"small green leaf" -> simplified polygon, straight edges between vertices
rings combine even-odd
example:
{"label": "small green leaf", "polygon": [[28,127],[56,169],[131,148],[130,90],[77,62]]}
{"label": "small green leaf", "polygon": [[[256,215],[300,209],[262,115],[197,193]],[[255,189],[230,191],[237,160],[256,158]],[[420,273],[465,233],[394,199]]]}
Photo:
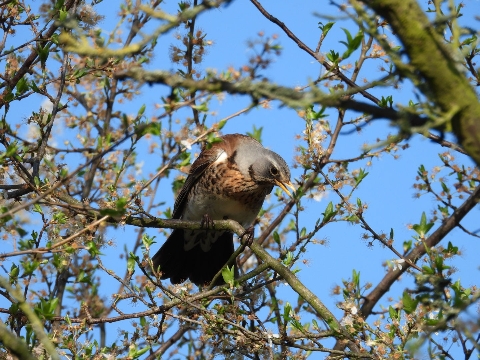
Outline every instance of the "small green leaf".
{"label": "small green leaf", "polygon": [[353,38],[352,36],[348,30],[344,28],[342,28],[342,29],[346,35],[347,39],[347,41],[341,41],[339,42],[347,47],[347,49],[342,56],[342,59],[347,59],[353,52],[359,48],[362,42],[364,36],[363,31],[360,30]]}
{"label": "small green leaf", "polygon": [[235,280],[235,270],[233,264],[231,267],[225,266],[222,270],[222,277],[226,284],[230,285],[232,287],[234,286]]}
{"label": "small green leaf", "polygon": [[257,128],[254,124],[253,127],[253,131],[251,132],[247,132],[247,136],[248,135],[253,138],[260,142],[261,142],[261,138],[263,129],[263,127],[261,127]]}
{"label": "small green leaf", "polygon": [[82,270],[81,270],[78,275],[76,279],[76,282],[83,283],[91,284],[91,279],[89,275],[84,272],[86,271]]}
{"label": "small green leaf", "polygon": [[322,32],[323,37],[327,37],[326,36],[335,23],[336,22],[329,22],[324,25],[322,22],[319,22],[318,25],[319,28]]}
{"label": "small green leaf", "polygon": [[425,212],[423,212],[421,218],[420,224],[414,224],[412,227],[417,234],[423,239],[428,232],[434,225],[434,223],[427,223],[426,215]]}
{"label": "small green leaf", "polygon": [[20,269],[19,268],[16,264],[12,264],[10,272],[9,271],[10,284],[15,284],[17,280],[19,273]]}
{"label": "small green leaf", "polygon": [[273,234],[273,238],[275,242],[279,245],[280,245],[280,237],[277,231],[274,231]]}
{"label": "small green leaf", "polygon": [[333,204],[331,201],[327,206],[323,215],[324,216],[322,222],[325,223],[326,223],[332,219],[337,213],[337,211],[334,211],[333,208]]}
{"label": "small green leaf", "polygon": [[442,183],[441,181],[441,185],[443,190],[447,195],[450,191],[450,190],[443,181]]}
{"label": "small green leaf", "polygon": [[288,267],[289,266],[291,265],[294,258],[294,257],[293,253],[289,251],[286,256],[284,260],[283,261],[284,265]]}
{"label": "small green leaf", "polygon": [[332,50],[330,50],[326,55],[327,59],[333,63],[338,63],[340,57],[339,53]]}
{"label": "small green leaf", "polygon": [[155,243],[154,238],[155,240],[155,236],[151,237],[148,234],[144,233],[142,237],[142,243],[144,247],[144,248],[148,250],[152,244],[153,245]]}
{"label": "small green leaf", "polygon": [[153,122],[151,122],[147,124],[141,124],[137,126],[136,125],[135,132],[138,137],[142,137],[147,134],[150,134],[154,136],[158,136],[161,134],[161,130],[162,128],[161,123]]}
{"label": "small green leaf", "polygon": [[43,214],[43,211],[40,205],[36,203],[32,206],[34,207],[33,211],[38,213]]}
{"label": "small green leaf", "polygon": [[68,12],[64,10],[60,9],[62,10],[59,10],[59,20],[60,22],[64,22],[67,18],[68,16]]}
{"label": "small green leaf", "polygon": [[16,87],[16,96],[22,95],[24,93],[29,90],[29,84],[27,78],[26,80],[26,76],[24,76],[17,82]]}
{"label": "small green leaf", "polygon": [[139,259],[138,258],[134,253],[130,252],[127,261],[127,270],[129,274],[133,274],[135,269],[136,264]]}
{"label": "small green leaf", "polygon": [[399,313],[391,306],[389,306],[389,312],[390,318],[395,320],[399,320]]}
{"label": "small green leaf", "polygon": [[393,104],[393,97],[390,95],[386,97],[382,96],[378,105],[383,108],[392,108]]}
{"label": "small green leaf", "polygon": [[90,241],[85,244],[87,250],[93,258],[94,257],[102,254],[98,248],[98,247],[94,241]]}
{"label": "small green leaf", "polygon": [[48,43],[43,47],[40,45],[37,46],[36,51],[40,59],[42,69],[44,69],[47,60],[50,52],[49,50],[50,50],[51,43]]}
{"label": "small green leaf", "polygon": [[304,227],[303,227],[300,232],[300,236],[301,238],[305,237],[306,233],[307,233],[307,229]]}
{"label": "small green leaf", "polygon": [[428,275],[432,275],[436,273],[434,271],[431,267],[424,265],[426,266],[422,266],[422,269],[424,273]]}
{"label": "small green leaf", "polygon": [[137,117],[141,117],[144,113],[146,108],[146,106],[144,103],[140,108],[138,112],[137,113]]}
{"label": "small green leaf", "polygon": [[217,129],[220,130],[226,125],[227,121],[228,120],[223,120],[219,121],[217,125]]}
{"label": "small green leaf", "polygon": [[290,314],[292,310],[292,308],[289,302],[287,301],[284,308],[283,317],[284,321],[287,322],[289,321],[291,317]]}
{"label": "small green leaf", "polygon": [[355,186],[358,186],[369,173],[364,171],[365,170],[360,168],[357,176],[354,176],[355,182],[356,182]]}
{"label": "small green leaf", "polygon": [[404,253],[407,253],[412,247],[413,241],[411,240],[407,240],[409,241],[404,241],[403,246]]}
{"label": "small green leaf", "polygon": [[59,211],[58,211],[53,214],[53,219],[56,223],[61,224],[65,224],[67,222],[67,218],[65,214],[63,212]]}
{"label": "small green leaf", "polygon": [[186,151],[185,151],[180,154],[180,159],[183,160],[179,163],[179,167],[183,167],[189,165],[191,161],[191,153]]}
{"label": "small green leaf", "polygon": [[409,293],[405,291],[402,298],[403,308],[406,313],[409,314],[413,313],[416,309],[419,301],[418,299],[413,299]]}

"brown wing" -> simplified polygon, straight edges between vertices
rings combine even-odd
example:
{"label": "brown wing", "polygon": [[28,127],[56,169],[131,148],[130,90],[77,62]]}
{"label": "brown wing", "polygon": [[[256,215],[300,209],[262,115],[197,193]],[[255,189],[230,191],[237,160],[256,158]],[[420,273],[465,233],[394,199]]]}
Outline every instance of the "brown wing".
{"label": "brown wing", "polygon": [[174,205],[174,209],[172,217],[174,219],[179,219],[183,212],[184,207],[185,207],[188,194],[199,178],[208,167],[218,159],[221,154],[226,150],[219,146],[215,146],[207,150],[202,151],[199,156],[194,162],[191,166],[189,174],[178,196],[177,197]]}

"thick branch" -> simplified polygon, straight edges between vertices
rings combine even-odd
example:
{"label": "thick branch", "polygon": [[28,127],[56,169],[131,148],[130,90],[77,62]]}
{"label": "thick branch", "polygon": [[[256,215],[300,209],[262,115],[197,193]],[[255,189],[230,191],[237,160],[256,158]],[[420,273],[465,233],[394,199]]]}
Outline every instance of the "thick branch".
{"label": "thick branch", "polygon": [[[466,201],[458,208],[454,212],[433,234],[429,236],[425,243],[430,248],[436,246],[440,241],[444,239],[447,234],[458,225],[463,218],[480,202],[480,186],[478,186]],[[365,302],[360,310],[365,318],[371,314],[373,308],[383,295],[388,292],[390,288],[409,267],[407,262],[402,269],[388,272],[386,276],[382,279],[374,290],[365,297]],[[418,261],[426,252],[425,246],[422,242],[412,250],[406,257],[409,261],[414,262]]]}
{"label": "thick branch", "polygon": [[453,131],[458,138],[461,145],[474,160],[480,166],[480,104],[475,92],[464,75],[459,69],[461,64],[454,56],[461,56],[460,51],[445,44],[442,37],[431,23],[419,5],[416,0],[372,0],[364,2],[377,13],[386,19],[403,44],[412,64],[423,79],[428,89],[425,94],[430,100],[439,105],[445,113],[451,113],[453,109],[458,109],[451,122]]}
{"label": "thick branch", "polygon": [[192,79],[187,79],[175,74],[165,71],[146,71],[141,68],[132,68],[132,69],[114,74],[117,79],[126,79],[131,78],[140,82],[155,83],[167,85],[173,88],[185,88],[191,90],[201,90],[216,93],[225,91],[230,94],[236,94],[249,95],[256,101],[261,99],[278,100],[290,107],[295,108],[304,109],[313,104],[319,104],[326,107],[332,107],[348,109],[362,113],[366,113],[370,115],[374,118],[383,118],[395,121],[406,121],[410,127],[416,127],[425,125],[428,120],[406,109],[398,111],[391,109],[352,100],[347,95],[352,95],[360,91],[358,88],[341,93],[329,94],[322,93],[317,87],[312,86],[310,91],[298,91],[292,88],[281,86],[266,82],[253,82],[247,78],[234,83],[216,78],[212,78],[196,81]]}

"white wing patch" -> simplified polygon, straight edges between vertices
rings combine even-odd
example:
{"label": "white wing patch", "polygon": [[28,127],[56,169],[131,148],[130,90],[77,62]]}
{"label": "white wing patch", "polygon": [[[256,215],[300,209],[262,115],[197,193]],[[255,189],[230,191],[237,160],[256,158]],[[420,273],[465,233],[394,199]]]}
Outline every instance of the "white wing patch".
{"label": "white wing patch", "polygon": [[223,151],[218,155],[217,159],[211,164],[217,164],[225,162],[228,158],[227,152]]}

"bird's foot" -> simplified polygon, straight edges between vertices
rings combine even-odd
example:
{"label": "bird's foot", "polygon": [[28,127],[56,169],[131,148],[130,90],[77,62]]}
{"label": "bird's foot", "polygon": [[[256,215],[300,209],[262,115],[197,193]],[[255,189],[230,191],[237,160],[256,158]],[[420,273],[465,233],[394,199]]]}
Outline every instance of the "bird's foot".
{"label": "bird's foot", "polygon": [[241,242],[250,247],[252,245],[254,238],[254,226],[250,226],[250,227],[245,230],[245,231],[240,237]]}
{"label": "bird's foot", "polygon": [[202,218],[201,225],[201,227],[208,230],[209,229],[214,229],[214,222],[212,218],[207,214],[204,214]]}

